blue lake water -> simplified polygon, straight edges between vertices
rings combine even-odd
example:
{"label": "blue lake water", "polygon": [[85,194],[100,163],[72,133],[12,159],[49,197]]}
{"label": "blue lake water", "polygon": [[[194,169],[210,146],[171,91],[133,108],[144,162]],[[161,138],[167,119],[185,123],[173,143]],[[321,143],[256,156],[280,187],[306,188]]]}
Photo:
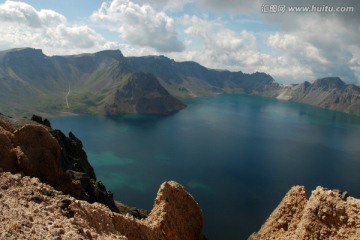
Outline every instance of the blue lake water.
{"label": "blue lake water", "polygon": [[188,108],[170,116],[155,116],[131,115],[110,117],[96,116],[81,116],[51,119],[52,126],[67,132],[71,131],[82,140],[90,162],[93,166],[99,179],[114,193],[115,198],[131,206],[147,209],[151,209],[159,186],[163,181],[174,180],[182,184],[195,198],[203,209],[204,223],[204,231],[208,239],[245,239],[253,232],[258,230],[292,185],[305,185],[308,194],[319,185],[334,189],[346,190],[353,196],[360,198],[360,118],[337,112],[320,109],[306,105],[247,95],[220,95],[187,100]]}

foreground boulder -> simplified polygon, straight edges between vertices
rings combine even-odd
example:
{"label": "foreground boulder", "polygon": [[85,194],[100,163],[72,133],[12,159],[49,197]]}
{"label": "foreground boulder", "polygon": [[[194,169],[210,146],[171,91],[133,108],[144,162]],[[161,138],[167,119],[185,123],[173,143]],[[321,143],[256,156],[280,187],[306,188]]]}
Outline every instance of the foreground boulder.
{"label": "foreground boulder", "polygon": [[360,200],[348,196],[347,192],[341,192],[338,190],[329,190],[322,187],[318,187],[312,193],[309,199],[306,198],[305,188],[301,186],[295,186],[289,191],[281,202],[258,232],[250,236],[248,240],[265,240],[269,239],[284,240],[325,240],[360,239]]}
{"label": "foreground boulder", "polygon": [[57,191],[49,185],[42,183],[36,178],[3,172],[0,176],[0,239],[122,239],[137,240],[141,239],[152,240],[200,240],[205,238],[201,233],[202,223],[201,209],[192,197],[185,190],[182,186],[174,182],[166,182],[161,185],[156,198],[153,209],[147,219],[138,220],[129,215],[125,215],[112,212],[102,204],[96,203],[91,204],[85,201],[81,201]]}

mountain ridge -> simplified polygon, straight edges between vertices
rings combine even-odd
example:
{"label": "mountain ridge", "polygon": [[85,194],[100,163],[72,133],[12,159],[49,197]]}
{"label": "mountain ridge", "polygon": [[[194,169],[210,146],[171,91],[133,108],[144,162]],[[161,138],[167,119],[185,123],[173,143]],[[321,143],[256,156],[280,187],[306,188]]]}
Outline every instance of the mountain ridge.
{"label": "mountain ridge", "polygon": [[266,86],[276,82],[269,74],[257,72],[251,74],[247,74],[240,71],[236,72],[232,72],[227,70],[221,70],[209,69],[195,62],[190,61],[178,62],[164,56],[146,56],[144,57],[129,57],[125,58],[125,64],[134,71],[150,72],[159,78],[160,82],[175,96],[179,98],[183,98],[206,95],[210,95],[216,93],[226,93],[230,92],[239,93],[250,93],[263,91]]}
{"label": "mountain ridge", "polygon": [[[0,110],[8,115],[27,114],[37,114],[45,116],[56,116],[78,114],[114,114],[133,113],[156,114],[170,114],[187,107],[179,100],[196,97],[230,93],[259,95],[284,100],[288,100],[353,114],[360,115],[360,89],[357,85],[345,84],[340,78],[332,77],[318,79],[312,82],[306,82],[299,84],[286,85],[277,83],[269,74],[258,72],[253,73],[233,72],[226,70],[209,69],[195,62],[188,61],[182,62],[177,62],[165,56],[125,57],[120,50],[106,50],[94,53],[59,56],[46,56],[40,49],[24,48],[0,51]],[[129,79],[139,84],[127,84]]]}
{"label": "mountain ridge", "polygon": [[[86,54],[48,57],[42,53],[40,49],[22,48],[0,52],[0,84],[3,85],[0,91],[0,99],[2,103],[8,102],[9,108],[28,113],[34,113],[45,116],[49,115],[76,114],[108,114],[129,113],[127,112],[106,112],[106,106],[113,104],[117,90],[121,90],[122,83],[126,77],[135,73],[129,70],[124,66],[120,62],[123,57],[122,53],[118,50],[110,51],[103,51],[92,54]],[[182,109],[186,106],[173,97],[160,86],[154,89],[148,89],[148,92],[153,90],[155,95],[164,97],[164,99],[171,99],[172,103],[171,108],[165,108],[163,114],[168,114]],[[0,109],[7,114],[15,115],[10,112],[0,106]],[[139,92],[136,96],[141,96],[143,92]],[[153,81],[157,81],[156,77],[152,77]],[[135,113],[145,113],[140,110]],[[160,106],[167,106],[165,102]],[[138,88],[138,92],[144,89]]]}
{"label": "mountain ridge", "polygon": [[278,99],[289,100],[316,106],[327,109],[335,110],[353,114],[360,115],[360,88],[355,85],[351,84],[347,84],[337,77],[330,77],[326,78],[318,79],[311,83],[309,82],[305,82],[301,84],[293,85],[284,87],[276,92],[274,96]]}

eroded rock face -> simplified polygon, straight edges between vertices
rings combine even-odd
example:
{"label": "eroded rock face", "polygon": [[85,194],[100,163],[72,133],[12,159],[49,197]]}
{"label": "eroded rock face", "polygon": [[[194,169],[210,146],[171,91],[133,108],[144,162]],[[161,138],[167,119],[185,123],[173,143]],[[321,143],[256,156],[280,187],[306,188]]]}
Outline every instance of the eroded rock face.
{"label": "eroded rock face", "polygon": [[141,239],[152,240],[199,240],[204,238],[201,232],[202,226],[201,210],[198,205],[182,186],[174,182],[165,182],[160,188],[152,211],[147,219],[139,220],[129,215],[124,215],[112,212],[102,204],[96,203],[91,204],[65,195],[46,184],[41,183],[37,178],[24,177],[3,172],[0,176],[0,217],[1,221],[0,228],[0,239],[28,239],[32,238],[43,239],[122,239],[137,240]]}
{"label": "eroded rock face", "polygon": [[[22,174],[14,175],[7,173],[2,173],[0,177],[0,205],[5,204],[0,207],[0,216],[11,216],[2,218],[2,223],[6,225],[0,231],[8,234],[0,237],[8,239],[23,239],[32,234],[40,238],[63,237],[67,239],[93,238],[106,239],[149,239],[196,240],[204,239],[202,232],[202,214],[200,208],[191,195],[187,193],[182,186],[174,182],[167,182],[161,185],[153,209],[147,218],[142,211],[128,211],[126,206],[119,210],[115,204],[112,195],[101,182],[97,182],[95,173],[88,161],[81,142],[74,134],[70,133],[68,137],[58,130],[50,129],[50,124],[39,117],[33,118],[37,122],[26,119],[13,119],[0,115],[0,166],[3,170]],[[56,190],[61,191],[83,201],[78,201],[71,197],[66,197]],[[112,212],[103,205],[97,203],[102,203],[115,212]],[[124,214],[114,214],[120,210]],[[11,226],[13,219],[17,224]],[[49,227],[45,220],[52,223]],[[64,222],[64,227],[59,222]],[[26,212],[25,216],[20,214]],[[40,180],[29,177],[36,177]]]}
{"label": "eroded rock face", "polygon": [[67,138],[61,131],[51,129],[49,121],[45,120],[37,116],[33,117],[34,121],[26,119],[13,119],[0,115],[0,166],[4,171],[8,171],[14,173],[20,172],[25,175],[29,176],[38,177],[42,182],[50,184],[54,188],[79,199],[91,202],[99,202],[105,204],[113,211],[119,211],[114,202],[112,193],[100,182],[96,182],[96,176],[92,167],[89,163],[81,141],[71,132]]}
{"label": "eroded rock face", "polygon": [[82,221],[89,221],[89,219],[80,220],[72,206],[68,206],[80,201],[87,209],[100,209],[106,212],[107,210],[109,215],[112,213],[103,205],[99,204],[92,205],[86,202],[76,200],[72,197],[65,195],[46,184],[41,183],[39,179],[26,176],[22,177],[19,173],[14,175],[4,171],[0,176],[0,239],[5,239],[9,240],[16,239],[91,239],[91,237],[97,239],[126,239],[126,237],[109,232],[104,232],[98,233],[93,230],[88,228]]}
{"label": "eroded rock face", "polygon": [[330,190],[320,187],[313,191],[309,199],[306,198],[304,187],[296,186],[289,191],[279,205],[270,216],[260,230],[249,237],[250,240],[262,240],[266,239],[287,240],[325,240],[360,239],[360,200],[352,197],[348,197],[346,193],[342,193],[337,190]]}
{"label": "eroded rock face", "polygon": [[204,239],[202,232],[202,222],[203,222],[201,209],[191,195],[185,191],[184,187],[174,181],[163,183],[160,188],[156,197],[153,209],[148,217],[145,221],[150,228],[163,233],[162,239],[187,240]]}
{"label": "eroded rock face", "polygon": [[0,126],[0,158],[2,163],[1,166],[5,171],[9,171],[13,172],[16,171],[17,165],[17,159],[16,155],[15,150],[13,147],[10,139],[13,135]]}

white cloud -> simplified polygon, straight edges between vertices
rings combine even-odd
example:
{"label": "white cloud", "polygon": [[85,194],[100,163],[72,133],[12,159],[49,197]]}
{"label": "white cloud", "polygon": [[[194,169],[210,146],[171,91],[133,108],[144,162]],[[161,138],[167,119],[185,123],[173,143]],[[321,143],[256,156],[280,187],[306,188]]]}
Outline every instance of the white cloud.
{"label": "white cloud", "polygon": [[338,76],[348,83],[356,83],[360,84],[360,73],[359,69],[352,61],[360,50],[360,43],[359,27],[360,17],[359,13],[360,9],[360,1],[352,0],[342,1],[328,0],[324,1],[314,0],[308,0],[294,3],[284,0],[274,0],[274,4],[280,3],[289,6],[293,5],[302,6],[349,6],[354,7],[354,12],[342,13],[320,13],[316,12],[306,13],[295,13],[287,12],[283,14],[263,14],[262,16],[265,21],[271,22],[280,26],[280,30],[276,33],[272,34],[268,39],[269,45],[280,51],[282,55],[286,60],[291,61],[311,71],[313,78],[319,78],[329,76]]}
{"label": "white cloud", "polygon": [[[360,2],[355,0],[340,1],[330,0],[323,1],[319,0],[292,1],[286,0],[261,1],[244,1],[226,0],[222,1],[210,0],[202,0],[198,3],[216,13],[223,14],[224,12],[234,15],[248,14],[249,15],[253,14],[266,22],[279,26],[279,31],[270,33],[267,39],[267,46],[271,53],[271,55],[260,52],[255,52],[255,56],[260,60],[254,62],[260,65],[256,67],[273,75],[282,81],[300,81],[329,76],[338,76],[349,83],[360,83],[360,75],[359,66],[355,59],[358,59],[360,37],[359,33],[360,29],[359,23],[360,21]],[[264,4],[282,4],[288,6],[349,6],[354,7],[354,12],[344,13],[318,13],[314,12],[310,13],[293,13],[289,12],[272,14],[268,13],[261,13],[261,6]]]}
{"label": "white cloud", "polygon": [[280,51],[283,57],[289,61],[294,62],[304,68],[310,69],[314,78],[319,78],[327,76],[338,76],[349,83],[360,83],[359,77],[360,73],[358,69],[352,60],[356,58],[355,54],[360,51],[359,42],[353,35],[354,29],[344,24],[342,20],[336,17],[330,18],[315,14],[311,19],[302,17],[302,21],[298,21],[297,28],[293,28],[281,31],[270,35],[267,42],[271,47]]}
{"label": "white cloud", "polygon": [[214,11],[223,13],[223,12],[227,13],[238,14],[252,14],[258,12],[258,14],[261,10],[261,6],[264,2],[260,0],[247,0],[243,1],[235,0],[220,0],[222,1],[216,0],[198,0],[199,3],[201,7],[205,7],[213,10]]}
{"label": "white cloud", "polygon": [[114,46],[115,44],[107,41],[99,34],[96,31],[85,25],[73,25],[69,24],[64,16],[52,10],[43,9],[37,10],[29,4],[23,2],[7,1],[0,5],[0,18],[1,22],[0,35],[0,46],[9,48],[18,47],[29,47],[42,48],[46,54],[66,54],[79,53],[85,51],[99,50],[108,47]]}
{"label": "white cloud", "polygon": [[86,49],[90,49],[96,46],[96,44],[103,41],[102,37],[92,29],[87,26],[73,26],[69,27],[65,25],[61,24],[54,28],[50,28],[46,29],[46,35],[50,41],[54,41],[55,45],[64,48],[69,46],[73,46],[77,48]]}
{"label": "white cloud", "polygon": [[140,5],[127,0],[114,0],[109,4],[104,2],[97,12],[93,13],[92,18],[95,21],[102,21],[113,31],[119,32],[123,38],[132,44],[145,47],[151,47],[161,52],[183,51],[185,47],[183,42],[178,39],[177,33],[173,19],[164,12],[158,12],[149,5],[148,4]]}
{"label": "white cloud", "polygon": [[165,10],[171,10],[169,11],[175,10],[179,10],[183,9],[185,5],[192,2],[192,0],[141,0],[139,1],[153,6],[156,8],[164,9]]}
{"label": "white cloud", "polygon": [[293,34],[274,33],[270,35],[267,42],[271,47],[276,48],[283,51],[283,54],[290,57],[294,59],[298,59],[300,61],[307,62],[313,64],[316,62],[319,64],[327,64],[329,63],[320,53],[319,49],[310,43],[305,41],[299,37]]}
{"label": "white cloud", "polygon": [[[308,43],[303,42],[301,38],[290,34],[275,33],[270,35],[267,40],[268,48],[276,50],[277,54],[270,54],[262,52],[259,46],[258,40],[255,34],[246,30],[235,31],[225,27],[227,25],[220,19],[210,20],[196,16],[191,16],[185,15],[182,21],[185,27],[185,33],[193,39],[193,43],[198,41],[195,39],[200,39],[202,48],[180,53],[173,53],[170,56],[178,60],[191,60],[199,62],[207,67],[219,69],[227,69],[235,71],[253,72],[262,71],[270,74],[278,80],[282,82],[300,82],[306,80],[314,79],[314,74],[310,65],[316,62],[324,64],[328,61],[323,57],[315,46]],[[301,60],[306,58],[306,62]]]}
{"label": "white cloud", "polygon": [[62,15],[52,10],[43,9],[38,12],[38,15],[41,20],[42,25],[45,26],[57,25],[57,24],[61,23],[65,24],[66,22],[66,18]]}
{"label": "white cloud", "polygon": [[34,8],[26,3],[13,1],[6,1],[5,3],[0,5],[0,20],[3,22],[14,22],[36,28],[40,28],[44,26],[44,25],[48,25],[60,23],[64,23],[66,20],[64,16],[51,10],[44,10],[38,11]]}
{"label": "white cloud", "polygon": [[[284,82],[296,82],[329,76],[338,76],[347,82],[360,83],[360,14],[360,1],[356,0],[339,1],[331,0],[311,0],[297,1],[295,5],[303,6],[312,4],[323,5],[343,5],[355,7],[355,13],[301,13],[267,14],[261,12],[261,4],[269,4],[267,0],[249,1],[225,0],[221,1],[213,0],[172,0],[115,0],[104,2],[91,17],[94,22],[77,24],[69,23],[64,15],[49,9],[36,9],[25,2],[9,1],[0,4],[0,48],[5,48],[29,46],[43,49],[46,54],[73,54],[119,47],[125,54],[135,56],[165,54],[177,60],[194,60],[208,67],[248,72],[263,71],[273,75],[275,79]],[[272,0],[270,4],[295,4],[292,0]],[[241,29],[242,24],[251,27]],[[104,38],[110,36],[112,41]],[[256,32],[251,29],[255,25]]]}
{"label": "white cloud", "polygon": [[178,60],[191,60],[196,61],[210,68],[223,69],[227,69],[237,71],[241,70],[250,72],[255,70],[257,71],[256,67],[260,65],[262,60],[262,55],[259,51],[256,36],[247,30],[235,31],[225,27],[221,19],[210,20],[194,16],[185,15],[182,20],[182,22],[185,27],[184,33],[188,35],[191,40],[195,43],[199,41],[201,42],[201,47],[190,51],[188,50],[181,53],[173,53],[170,56]]}

